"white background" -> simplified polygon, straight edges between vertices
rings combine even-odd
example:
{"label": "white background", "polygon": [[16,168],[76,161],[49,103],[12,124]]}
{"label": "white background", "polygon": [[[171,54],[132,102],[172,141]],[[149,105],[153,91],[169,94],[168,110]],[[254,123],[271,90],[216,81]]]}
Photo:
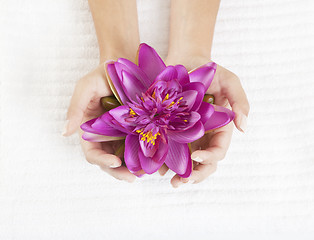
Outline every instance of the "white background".
{"label": "white background", "polygon": [[[251,104],[248,131],[245,135],[235,131],[227,157],[218,164],[217,171],[200,185],[186,185],[178,189],[170,187],[171,172],[163,178],[156,174],[139,179],[133,184],[118,181],[85,161],[79,145],[78,136],[63,138],[61,134],[67,108],[76,81],[95,67],[98,62],[98,48],[93,23],[86,0],[26,1],[0,1],[0,127],[0,158],[0,239],[180,239],[305,239],[314,239],[314,53],[314,8],[311,0],[258,0],[222,1],[216,27],[213,50],[213,60],[238,74],[241,79]],[[138,1],[141,40],[151,45],[165,58],[167,52],[170,0],[142,1]]]}

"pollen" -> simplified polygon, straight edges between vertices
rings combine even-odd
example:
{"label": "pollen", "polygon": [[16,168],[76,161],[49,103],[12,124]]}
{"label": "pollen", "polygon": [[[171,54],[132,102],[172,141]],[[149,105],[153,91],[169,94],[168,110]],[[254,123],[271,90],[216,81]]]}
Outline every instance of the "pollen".
{"label": "pollen", "polygon": [[141,141],[147,141],[147,143],[151,143],[151,144],[155,145],[155,140],[156,140],[158,135],[160,135],[160,134],[158,131],[157,133],[153,135],[151,131],[149,131],[145,133],[141,130],[136,130],[136,132],[140,134],[141,136],[142,134]]}
{"label": "pollen", "polygon": [[169,99],[169,94],[167,93],[165,97],[162,102],[163,102]]}
{"label": "pollen", "polygon": [[[167,107],[167,109],[171,108],[174,104],[179,104],[180,102],[183,98],[184,97],[180,97],[177,102],[171,102]],[[167,94],[165,98],[166,98],[168,94]]]}
{"label": "pollen", "polygon": [[132,117],[136,116],[136,114],[132,108],[130,108],[130,113],[129,113]]}

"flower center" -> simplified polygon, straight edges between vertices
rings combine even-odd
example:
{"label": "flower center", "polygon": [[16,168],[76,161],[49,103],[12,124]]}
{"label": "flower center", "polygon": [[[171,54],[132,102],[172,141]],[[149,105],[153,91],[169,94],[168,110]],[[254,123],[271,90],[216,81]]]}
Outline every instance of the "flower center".
{"label": "flower center", "polygon": [[187,111],[188,107],[182,95],[182,88],[166,87],[163,85],[156,86],[151,91],[150,89],[141,96],[137,96],[137,101],[128,102],[129,110],[128,116],[126,116],[126,120],[130,123],[134,123],[135,129],[133,131],[141,135],[141,140],[151,144],[155,146],[155,140],[161,135],[160,131],[164,129],[165,133],[168,130],[179,130],[184,128],[189,123],[190,113]]}

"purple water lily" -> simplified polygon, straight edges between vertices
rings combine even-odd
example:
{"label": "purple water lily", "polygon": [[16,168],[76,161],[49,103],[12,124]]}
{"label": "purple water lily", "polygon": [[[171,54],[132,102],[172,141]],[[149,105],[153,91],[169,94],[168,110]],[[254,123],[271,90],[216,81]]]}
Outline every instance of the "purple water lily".
{"label": "purple water lily", "polygon": [[115,96],[122,105],[113,109],[99,117],[88,121],[80,126],[84,130],[83,139],[95,142],[110,141],[125,138],[125,145],[124,160],[128,169],[133,173],[138,176],[144,173],[151,174],[157,171],[164,163],[172,170],[182,177],[189,177],[192,170],[192,161],[188,144],[202,137],[208,131],[224,126],[234,119],[234,114],[231,110],[203,102],[203,98],[214,77],[217,65],[212,62],[204,65],[188,73],[185,67],[181,65],[171,66],[166,66],[155,50],[146,44],[141,44],[138,51],[136,64],[126,59],[121,58],[116,61],[106,62],[105,70],[110,87]]}

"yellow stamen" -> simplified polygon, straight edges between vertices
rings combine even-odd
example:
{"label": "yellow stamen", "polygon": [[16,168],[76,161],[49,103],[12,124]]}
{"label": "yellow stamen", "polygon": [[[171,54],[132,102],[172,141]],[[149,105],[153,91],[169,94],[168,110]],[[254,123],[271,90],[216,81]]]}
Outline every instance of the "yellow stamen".
{"label": "yellow stamen", "polygon": [[155,100],[155,89],[152,95],[152,96]]}
{"label": "yellow stamen", "polygon": [[136,114],[132,108],[130,108],[130,113],[128,113],[132,116],[135,116]]}
{"label": "yellow stamen", "polygon": [[[170,105],[169,105],[165,108],[169,108],[172,107],[175,103],[176,102],[171,102]],[[176,104],[180,104],[179,103],[183,98],[184,97],[180,97],[176,103]],[[168,94],[167,93],[167,95],[168,95]],[[166,97],[167,97],[167,96],[166,95]]]}
{"label": "yellow stamen", "polygon": [[151,144],[155,145],[155,140],[156,140],[158,135],[160,135],[160,134],[158,131],[157,133],[153,135],[151,131],[149,131],[145,133],[144,134],[142,130],[136,130],[136,132],[140,134],[141,136],[142,134],[141,141],[147,141],[147,143],[151,142]]}
{"label": "yellow stamen", "polygon": [[163,102],[169,99],[169,94],[167,93],[165,97],[162,102]]}

